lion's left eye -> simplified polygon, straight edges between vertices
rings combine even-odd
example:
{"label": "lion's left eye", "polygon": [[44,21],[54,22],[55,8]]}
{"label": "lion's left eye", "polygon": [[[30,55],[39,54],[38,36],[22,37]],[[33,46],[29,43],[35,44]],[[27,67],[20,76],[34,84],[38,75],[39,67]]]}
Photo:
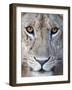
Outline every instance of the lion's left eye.
{"label": "lion's left eye", "polygon": [[55,27],[51,29],[51,34],[56,34],[58,32],[59,28],[57,27]]}
{"label": "lion's left eye", "polygon": [[30,34],[34,34],[34,30],[32,26],[28,26],[26,27],[25,27],[27,32]]}

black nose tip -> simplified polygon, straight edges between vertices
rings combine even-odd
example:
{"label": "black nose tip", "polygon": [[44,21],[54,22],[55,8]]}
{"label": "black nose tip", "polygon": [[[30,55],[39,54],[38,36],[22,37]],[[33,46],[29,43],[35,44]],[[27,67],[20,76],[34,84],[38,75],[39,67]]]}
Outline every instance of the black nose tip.
{"label": "black nose tip", "polygon": [[39,60],[35,60],[38,62],[42,65],[46,63],[48,60],[41,61]]}
{"label": "black nose tip", "polygon": [[41,64],[39,65],[43,66],[43,64],[44,64],[51,58],[49,57],[48,59],[44,60],[39,60],[35,58],[37,57],[34,57],[35,60]]}

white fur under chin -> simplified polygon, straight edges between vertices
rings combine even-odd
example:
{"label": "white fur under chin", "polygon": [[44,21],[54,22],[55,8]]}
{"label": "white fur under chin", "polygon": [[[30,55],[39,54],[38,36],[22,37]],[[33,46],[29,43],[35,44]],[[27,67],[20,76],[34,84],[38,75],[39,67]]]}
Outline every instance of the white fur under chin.
{"label": "white fur under chin", "polygon": [[32,71],[32,76],[39,76],[37,77],[45,76],[43,77],[48,76],[54,75],[53,74],[53,72],[52,71],[46,72],[42,72],[44,73]]}

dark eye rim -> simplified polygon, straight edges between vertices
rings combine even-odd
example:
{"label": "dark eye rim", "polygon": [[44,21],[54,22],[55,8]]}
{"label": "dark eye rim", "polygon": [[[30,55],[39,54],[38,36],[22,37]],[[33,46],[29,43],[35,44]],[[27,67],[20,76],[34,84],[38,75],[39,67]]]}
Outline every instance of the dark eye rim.
{"label": "dark eye rim", "polygon": [[[28,26],[24,28],[26,29],[26,31],[30,34],[34,34],[34,30],[32,26]],[[28,29],[29,27],[30,31]]]}
{"label": "dark eye rim", "polygon": [[59,28],[58,27],[54,27],[52,28],[51,29],[51,34],[56,34],[58,32]]}

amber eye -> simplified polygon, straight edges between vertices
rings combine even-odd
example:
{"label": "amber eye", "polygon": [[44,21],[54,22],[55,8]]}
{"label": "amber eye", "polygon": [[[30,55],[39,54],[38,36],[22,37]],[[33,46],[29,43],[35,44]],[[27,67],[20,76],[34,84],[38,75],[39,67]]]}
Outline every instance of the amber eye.
{"label": "amber eye", "polygon": [[27,28],[26,26],[26,31],[31,34],[35,33],[34,32],[34,30],[32,26],[28,26]]}
{"label": "amber eye", "polygon": [[59,28],[55,27],[51,29],[51,34],[54,34],[58,32]]}

